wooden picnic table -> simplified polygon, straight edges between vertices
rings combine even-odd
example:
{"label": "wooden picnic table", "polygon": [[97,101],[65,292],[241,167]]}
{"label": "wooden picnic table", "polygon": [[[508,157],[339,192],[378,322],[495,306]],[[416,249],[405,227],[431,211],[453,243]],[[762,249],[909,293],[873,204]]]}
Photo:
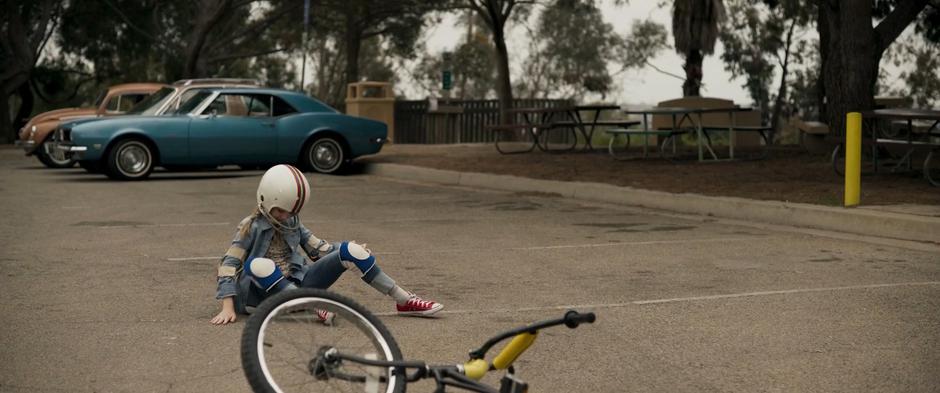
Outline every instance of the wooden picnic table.
{"label": "wooden picnic table", "polygon": [[[545,152],[568,151],[574,150],[577,146],[578,132],[584,138],[585,142],[584,150],[593,150],[592,141],[595,130],[599,127],[605,126],[628,127],[639,124],[639,120],[619,119],[602,120],[600,114],[605,111],[619,110],[621,106],[613,104],[593,104],[589,105],[560,106],[554,107],[515,108],[509,109],[509,113],[521,115],[525,124],[507,124],[488,126],[487,128],[496,132],[519,131],[524,131],[526,136],[532,139],[532,145],[523,150],[508,152],[499,146],[499,138],[497,138],[497,150],[505,154],[529,152],[537,147]],[[555,129],[571,130],[570,144],[566,144],[560,149],[550,149],[548,134]],[[593,116],[588,120],[581,116],[582,111],[593,112]]]}
{"label": "wooden picnic table", "polygon": [[[922,167],[926,180],[935,186],[940,186],[940,110],[907,108],[886,108],[861,112],[867,131],[863,138],[863,143],[871,147],[870,156],[873,165],[871,171],[878,172],[882,160],[889,161],[894,161],[890,171],[896,171],[903,166],[908,170],[914,170],[914,153],[927,151]],[[906,126],[906,132],[902,135],[892,132],[886,133],[884,129],[875,124],[878,120],[887,121],[899,121]],[[887,146],[900,146],[903,153],[898,159],[892,156]],[[838,150],[841,146],[837,146],[833,154],[834,166],[838,174],[840,170],[838,159],[840,154]],[[926,122],[924,127],[918,127],[914,124],[918,121]]]}
{"label": "wooden picnic table", "polygon": [[[704,151],[708,152],[712,160],[720,160],[711,145],[710,131],[729,131],[729,152],[728,159],[734,159],[734,134],[739,131],[758,132],[767,141],[766,133],[771,129],[767,126],[740,126],[735,123],[735,114],[740,112],[751,111],[750,107],[731,106],[733,107],[703,108],[673,107],[655,107],[637,110],[623,109],[622,113],[642,115],[643,129],[617,128],[606,131],[612,136],[608,149],[611,155],[618,159],[623,157],[616,154],[614,146],[617,135],[627,136],[628,147],[630,134],[643,136],[644,146],[644,157],[648,155],[648,136],[665,136],[666,138],[660,146],[661,155],[667,159],[665,147],[668,142],[672,141],[672,153],[675,154],[675,141],[679,135],[694,132],[698,154],[698,161],[705,161]],[[728,124],[718,125],[703,125],[702,116],[708,113],[728,113]],[[671,128],[659,129],[653,129],[650,125],[650,118],[655,115],[665,115],[671,118]],[[688,127],[681,126],[688,120]]]}

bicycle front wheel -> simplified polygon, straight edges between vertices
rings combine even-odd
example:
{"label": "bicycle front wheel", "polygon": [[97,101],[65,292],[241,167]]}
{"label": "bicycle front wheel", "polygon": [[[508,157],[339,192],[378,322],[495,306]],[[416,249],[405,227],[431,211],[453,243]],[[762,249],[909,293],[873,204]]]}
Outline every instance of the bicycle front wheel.
{"label": "bicycle front wheel", "polygon": [[404,368],[398,367],[377,367],[331,357],[327,354],[337,352],[362,358],[383,361],[400,361],[402,357],[399,347],[388,330],[373,314],[349,298],[323,290],[303,288],[284,291],[265,300],[247,322],[243,332],[241,346],[242,366],[249,383],[255,392],[373,392],[396,393],[405,391]]}

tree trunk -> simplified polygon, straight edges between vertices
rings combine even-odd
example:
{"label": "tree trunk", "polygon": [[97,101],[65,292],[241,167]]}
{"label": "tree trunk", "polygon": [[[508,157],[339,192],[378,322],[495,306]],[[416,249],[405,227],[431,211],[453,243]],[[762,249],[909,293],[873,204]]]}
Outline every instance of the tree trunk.
{"label": "tree trunk", "polygon": [[870,2],[863,0],[828,0],[820,4],[820,24],[820,29],[826,28],[825,34],[820,33],[821,45],[825,54],[822,78],[824,78],[826,98],[825,105],[826,114],[825,118],[830,128],[830,135],[842,141],[845,134],[845,119],[847,113],[874,109],[874,95],[880,63],[884,51],[926,6],[926,0],[912,0],[901,2],[876,27],[872,26],[872,10]]}
{"label": "tree trunk", "polygon": [[348,15],[347,19],[345,36],[346,60],[345,70],[347,83],[351,83],[358,82],[360,77],[359,70],[359,58],[361,47],[361,32],[356,25],[356,22],[352,15]]}
{"label": "tree trunk", "polygon": [[700,91],[702,75],[702,67],[703,57],[701,51],[697,50],[692,50],[686,54],[686,62],[684,66],[686,74],[686,79],[683,85],[683,97],[694,96],[700,96]]}
{"label": "tree trunk", "polygon": [[509,111],[512,107],[513,99],[510,76],[508,54],[502,24],[493,31],[493,39],[496,51],[497,63],[497,92],[499,97],[500,107],[500,122],[503,124],[509,124],[511,120]]}
{"label": "tree trunk", "polygon": [[779,87],[772,114],[770,120],[771,129],[769,137],[769,142],[771,145],[775,144],[776,131],[778,130],[779,120],[781,116],[783,107],[787,94],[787,81],[790,51],[792,43],[792,38],[796,24],[795,20],[791,23],[784,46],[785,51],[781,67],[781,78]]}
{"label": "tree trunk", "polygon": [[804,116],[811,115],[812,118],[806,120],[826,121],[828,114],[826,103],[826,87],[825,76],[827,72],[827,65],[829,61],[829,44],[831,40],[829,32],[829,9],[827,1],[822,1],[817,8],[817,31],[820,37],[818,47],[820,58],[818,75],[815,84],[815,88],[817,111],[815,114],[804,114]]}
{"label": "tree trunk", "polygon": [[182,78],[206,77],[208,73],[205,53],[203,53],[210,33],[229,9],[231,5],[231,0],[204,0],[199,3],[198,14],[196,17],[192,32],[189,37],[185,52],[186,58]]}
{"label": "tree trunk", "polygon": [[871,7],[863,1],[851,0],[840,4],[828,4],[827,22],[829,37],[829,50],[824,77],[826,96],[826,121],[829,126],[831,135],[841,140],[845,134],[845,118],[847,113],[873,109],[873,98],[878,66],[881,54],[876,52],[874,32],[871,26]]}
{"label": "tree trunk", "polygon": [[21,103],[16,115],[12,120],[12,125],[15,133],[25,125],[30,117],[34,106],[34,96],[29,83],[23,83],[18,90],[18,95],[20,98]]}
{"label": "tree trunk", "polygon": [[0,132],[0,144],[6,144],[10,143],[16,139],[16,134],[17,130],[12,126],[10,116],[9,99],[10,95],[3,93],[5,94],[0,94],[0,109],[0,126],[3,132]]}
{"label": "tree trunk", "polygon": [[4,76],[8,76],[0,84],[0,100],[2,100],[2,107],[0,107],[0,144],[10,143],[17,139],[18,128],[15,127],[16,119],[11,114],[10,99],[18,90],[23,84],[28,86],[29,70],[5,70]]}

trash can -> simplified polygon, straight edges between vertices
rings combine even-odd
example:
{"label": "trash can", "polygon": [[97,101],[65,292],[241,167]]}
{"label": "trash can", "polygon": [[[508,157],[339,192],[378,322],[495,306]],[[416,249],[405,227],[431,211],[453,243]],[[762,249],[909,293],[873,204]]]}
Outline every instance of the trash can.
{"label": "trash can", "polygon": [[387,141],[394,142],[394,103],[395,99],[390,82],[384,82],[365,81],[347,84],[346,111],[348,115],[363,117],[383,122],[387,125],[388,130]]}

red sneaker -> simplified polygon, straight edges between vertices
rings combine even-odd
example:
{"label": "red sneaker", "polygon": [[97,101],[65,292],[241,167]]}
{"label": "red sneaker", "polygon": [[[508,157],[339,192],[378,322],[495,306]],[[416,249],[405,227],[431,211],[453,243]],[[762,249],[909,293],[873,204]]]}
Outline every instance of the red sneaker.
{"label": "red sneaker", "polygon": [[434,314],[443,309],[443,305],[437,302],[424,300],[412,294],[412,295],[405,304],[397,304],[397,310],[399,314],[404,315],[429,316]]}

